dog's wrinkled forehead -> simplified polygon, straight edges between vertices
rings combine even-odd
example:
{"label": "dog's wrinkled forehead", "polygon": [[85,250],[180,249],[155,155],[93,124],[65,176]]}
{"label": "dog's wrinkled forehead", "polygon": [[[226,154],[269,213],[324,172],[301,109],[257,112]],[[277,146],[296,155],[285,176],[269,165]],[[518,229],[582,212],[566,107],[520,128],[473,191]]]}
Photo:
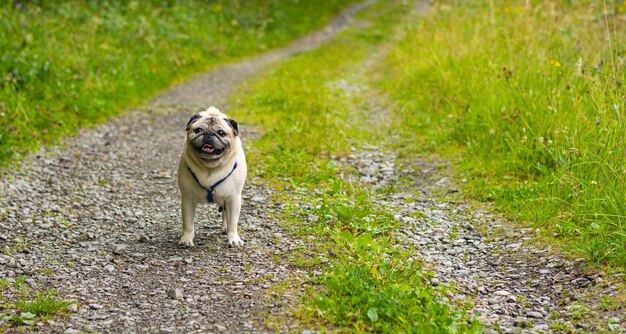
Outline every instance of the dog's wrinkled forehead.
{"label": "dog's wrinkled forehead", "polygon": [[202,122],[200,123],[206,124],[210,127],[217,125],[221,125],[225,127],[230,127],[233,131],[235,136],[239,135],[239,127],[237,123],[225,114],[221,112],[215,107],[211,107],[206,110],[196,114],[192,116],[187,123],[186,130],[189,131],[195,123]]}
{"label": "dog's wrinkled forehead", "polygon": [[186,127],[186,131],[190,129],[194,123],[199,122],[205,123],[210,126],[220,123],[222,117],[225,117],[225,114],[221,113],[218,109],[214,107],[210,107],[210,108],[206,110],[193,115],[189,120]]}

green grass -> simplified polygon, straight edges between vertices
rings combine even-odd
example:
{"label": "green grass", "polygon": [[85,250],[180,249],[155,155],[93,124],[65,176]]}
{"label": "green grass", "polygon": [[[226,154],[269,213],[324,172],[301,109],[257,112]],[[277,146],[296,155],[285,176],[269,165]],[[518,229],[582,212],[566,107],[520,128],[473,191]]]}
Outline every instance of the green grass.
{"label": "green grass", "polygon": [[[304,304],[296,313],[305,328],[313,327],[335,332],[434,333],[479,332],[479,324],[447,306],[439,290],[433,290],[428,282],[431,274],[423,268],[415,250],[401,242],[395,234],[398,224],[388,209],[375,203],[389,195],[383,191],[375,191],[348,180],[345,175],[352,172],[350,167],[340,165],[334,157],[350,155],[350,148],[380,142],[391,129],[367,126],[369,118],[362,116],[374,107],[362,95],[359,76],[367,59],[395,35],[397,25],[411,9],[410,4],[400,1],[384,1],[365,11],[355,26],[340,34],[334,41],[319,49],[293,58],[248,85],[229,113],[245,124],[258,126],[264,132],[247,153],[248,159],[255,167],[249,172],[276,189],[277,202],[287,204],[279,219],[286,222],[292,233],[315,238],[301,238],[310,242],[300,252],[292,255],[295,262],[312,272],[321,268],[322,275],[308,277],[310,287],[302,297]],[[304,217],[319,217],[309,222]]]}
{"label": "green grass", "polygon": [[[0,320],[3,319],[14,325],[31,325],[40,320],[47,320],[54,316],[58,315],[69,314],[68,308],[73,302],[68,301],[61,299],[56,291],[52,290],[34,290],[30,288],[26,282],[26,277],[19,277],[12,281],[5,279],[0,280]],[[0,329],[11,325],[0,322]]]}
{"label": "green grass", "polygon": [[427,151],[450,156],[460,164],[461,176],[469,181],[467,190],[478,199],[492,201],[509,216],[521,223],[540,229],[545,236],[577,254],[583,254],[593,262],[624,268],[626,264],[626,148],[625,97],[624,17],[626,3],[584,1],[573,3],[555,0],[532,2],[532,8],[525,8],[522,1],[438,1],[425,18],[407,26],[405,35],[379,67],[385,74],[378,84],[396,107],[397,130],[405,140],[397,143],[397,149],[408,161],[415,152]]}
{"label": "green grass", "polygon": [[17,154],[37,148],[43,143],[57,142],[59,137],[73,133],[82,127],[118,114],[125,108],[143,101],[175,82],[214,65],[281,45],[319,27],[343,7],[354,0],[329,0],[320,5],[315,1],[299,0],[252,0],[244,2],[229,0],[207,2],[194,0],[190,1],[62,1],[55,2],[35,1],[1,1],[0,7],[0,163],[5,163]]}

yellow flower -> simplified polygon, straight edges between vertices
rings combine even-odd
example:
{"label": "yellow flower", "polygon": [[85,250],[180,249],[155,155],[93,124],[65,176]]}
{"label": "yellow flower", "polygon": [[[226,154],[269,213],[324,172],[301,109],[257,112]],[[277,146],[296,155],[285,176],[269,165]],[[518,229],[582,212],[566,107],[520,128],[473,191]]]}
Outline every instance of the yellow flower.
{"label": "yellow flower", "polygon": [[222,5],[220,4],[216,4],[215,7],[215,11],[217,12],[221,12],[222,10]]}
{"label": "yellow flower", "polygon": [[549,59],[549,63],[554,66],[556,67],[560,67],[561,66],[560,62],[556,61],[558,60],[551,59],[550,61]]}

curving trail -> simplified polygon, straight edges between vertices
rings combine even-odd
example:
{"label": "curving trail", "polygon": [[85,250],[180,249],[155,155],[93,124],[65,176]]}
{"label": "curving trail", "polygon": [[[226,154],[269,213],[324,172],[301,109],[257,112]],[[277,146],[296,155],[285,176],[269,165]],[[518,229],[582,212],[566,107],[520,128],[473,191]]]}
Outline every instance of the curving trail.
{"label": "curving trail", "polygon": [[[64,297],[80,303],[71,315],[36,324],[34,330],[53,333],[116,332],[204,333],[209,332],[272,332],[265,322],[269,315],[287,314],[291,295],[273,296],[272,287],[305,272],[287,263],[274,262],[273,257],[303,246],[296,238],[284,238],[285,233],[272,217],[282,209],[279,203],[271,203],[271,192],[256,179],[247,180],[239,232],[247,245],[242,249],[230,249],[220,230],[217,207],[202,206],[198,212],[196,248],[187,249],[177,246],[181,231],[180,203],[175,177],[186,121],[192,112],[210,105],[225,106],[234,87],[270,65],[321,45],[346,26],[357,12],[374,2],[370,0],[345,10],[325,28],[286,47],[208,71],[166,91],[145,106],[67,139],[65,144],[27,157],[19,171],[3,171],[0,183],[0,248],[11,249],[0,256],[0,278],[28,275],[27,283],[34,288],[59,290]],[[448,286],[448,302],[468,311],[490,327],[485,332],[521,332],[596,331],[606,328],[606,318],[618,316],[617,311],[603,309],[600,297],[618,292],[613,281],[624,279],[586,270],[583,261],[570,260],[554,252],[525,241],[534,238],[533,230],[510,228],[504,219],[486,210],[477,210],[456,194],[457,188],[446,176],[445,163],[414,157],[410,161],[398,159],[379,142],[337,162],[355,167],[354,181],[370,184],[373,190],[393,183],[401,176],[411,182],[379,200],[403,225],[395,235],[417,251],[435,276],[430,283],[436,287]],[[358,88],[349,91],[362,101],[377,94],[363,84],[367,71],[385,51],[383,47],[352,72],[346,74],[346,81]],[[372,98],[370,107],[376,110],[355,110],[355,119],[369,114],[374,130],[387,117],[386,103]],[[254,139],[254,129],[242,128],[244,145]],[[283,331],[293,330],[296,322],[279,324]]]}
{"label": "curving trail", "polygon": [[[67,139],[63,146],[41,151],[26,158],[19,171],[3,171],[0,183],[0,246],[16,248],[7,254],[0,254],[0,278],[27,275],[29,285],[35,288],[56,288],[66,298],[78,301],[80,305],[70,316],[38,324],[35,328],[41,332],[186,332],[228,331],[267,332],[264,322],[266,313],[280,312],[280,308],[262,299],[269,287],[294,273],[289,264],[272,262],[272,255],[287,252],[298,244],[297,240],[283,241],[280,226],[272,220],[272,213],[276,208],[267,205],[268,191],[250,179],[245,187],[240,232],[247,245],[243,250],[228,248],[221,232],[216,207],[202,206],[198,212],[196,249],[182,249],[176,244],[181,232],[180,201],[174,175],[176,170],[187,119],[196,110],[212,105],[223,106],[234,86],[271,64],[319,46],[348,24],[356,13],[374,1],[368,1],[349,8],[337,16],[327,27],[287,46],[243,61],[215,68],[167,91],[146,106]],[[250,129],[243,128],[243,142],[250,141]]]}

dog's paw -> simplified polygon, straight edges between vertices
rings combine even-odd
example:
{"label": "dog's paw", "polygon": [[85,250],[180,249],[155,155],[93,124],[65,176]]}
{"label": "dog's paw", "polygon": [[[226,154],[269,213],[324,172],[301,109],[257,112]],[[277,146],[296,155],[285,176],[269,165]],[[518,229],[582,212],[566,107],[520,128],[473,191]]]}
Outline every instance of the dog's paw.
{"label": "dog's paw", "polygon": [[194,246],[193,239],[193,235],[183,235],[180,240],[179,243],[179,245],[187,247],[192,247]]}
{"label": "dog's paw", "polygon": [[242,247],[244,244],[243,239],[242,241],[237,233],[232,233],[234,234],[228,234],[228,242],[229,246],[234,247]]}

